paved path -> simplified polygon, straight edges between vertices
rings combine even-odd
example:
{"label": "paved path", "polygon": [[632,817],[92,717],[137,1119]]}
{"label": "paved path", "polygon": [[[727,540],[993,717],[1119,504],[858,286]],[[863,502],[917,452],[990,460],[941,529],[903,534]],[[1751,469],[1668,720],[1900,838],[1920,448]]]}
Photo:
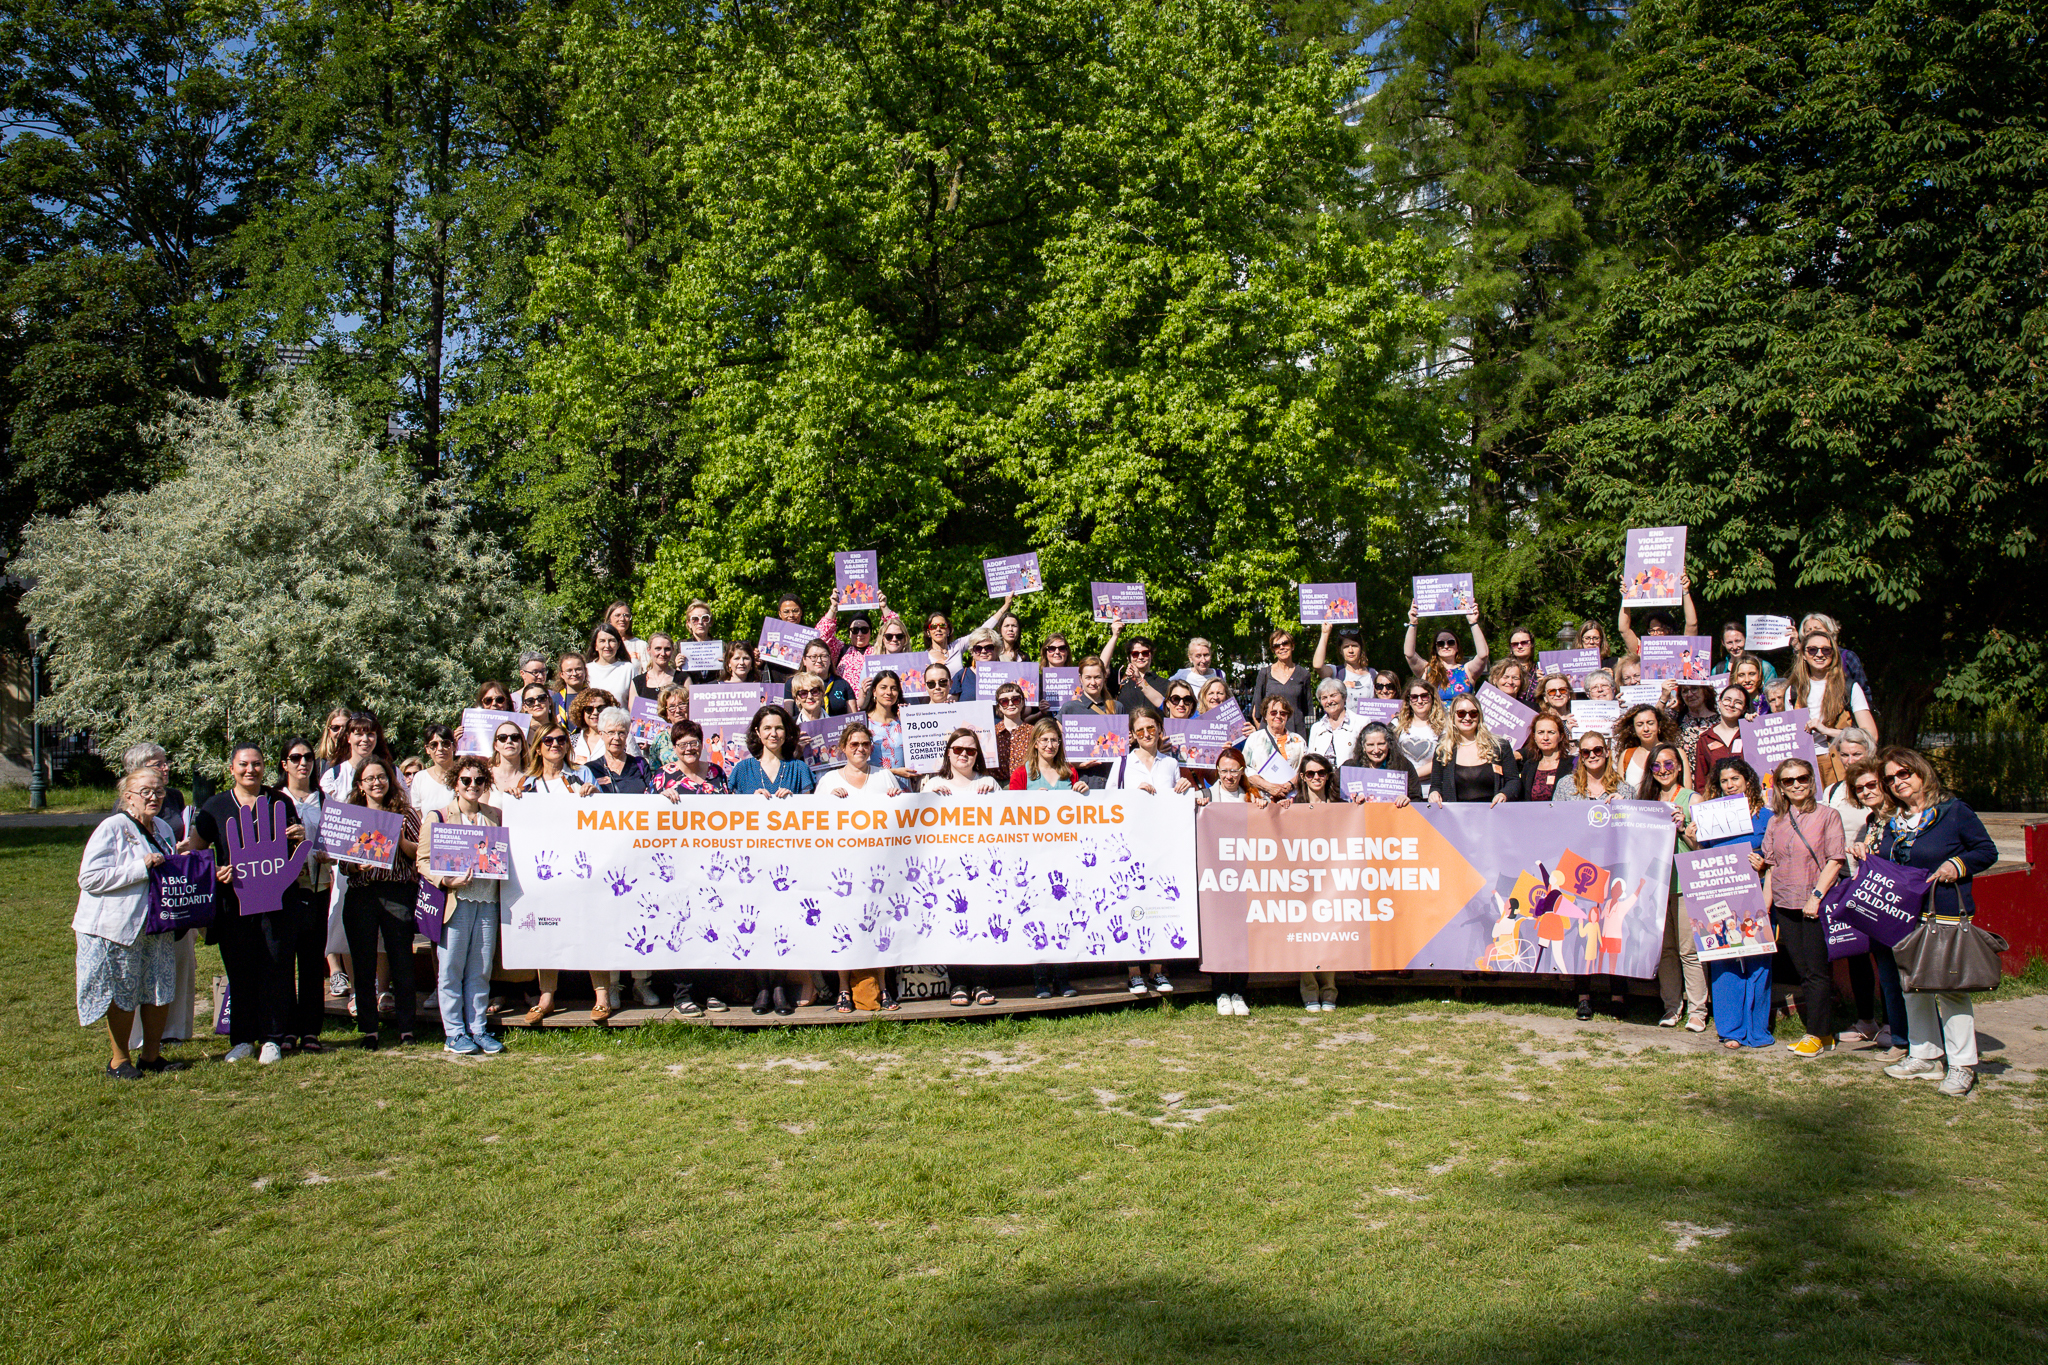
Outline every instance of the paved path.
{"label": "paved path", "polygon": [[0,830],[31,828],[95,827],[105,816],[106,812],[42,812],[0,814]]}

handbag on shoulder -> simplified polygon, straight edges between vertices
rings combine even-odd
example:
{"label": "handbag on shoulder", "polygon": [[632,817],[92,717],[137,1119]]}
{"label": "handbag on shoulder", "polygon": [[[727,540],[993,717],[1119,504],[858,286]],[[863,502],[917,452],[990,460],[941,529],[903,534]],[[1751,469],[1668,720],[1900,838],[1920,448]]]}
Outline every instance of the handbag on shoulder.
{"label": "handbag on shoulder", "polygon": [[[1893,950],[1905,991],[1965,993],[1995,990],[2003,973],[1999,955],[2010,947],[2006,939],[1974,925],[1970,917],[1939,916],[1930,912],[1923,915],[1919,925],[1897,944]],[[1927,905],[1932,906],[1934,889],[1930,886]]]}

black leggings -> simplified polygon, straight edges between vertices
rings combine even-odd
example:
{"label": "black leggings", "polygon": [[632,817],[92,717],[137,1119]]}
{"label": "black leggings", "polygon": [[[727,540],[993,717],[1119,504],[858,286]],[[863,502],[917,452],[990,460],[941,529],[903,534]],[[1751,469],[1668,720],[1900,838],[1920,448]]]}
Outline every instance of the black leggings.
{"label": "black leggings", "polygon": [[328,894],[294,886],[285,891],[281,913],[286,960],[281,964],[283,981],[292,989],[283,1032],[293,1037],[317,1037],[324,1023],[325,1004],[327,916]]}
{"label": "black leggings", "polygon": [[289,1032],[293,1001],[290,965],[293,938],[290,908],[258,915],[242,916],[234,899],[222,896],[214,935],[229,982],[230,1045],[274,1042],[281,1045]]}
{"label": "black leggings", "polygon": [[1827,952],[1825,925],[1821,918],[1807,918],[1799,908],[1773,907],[1772,918],[1779,942],[1791,960],[1800,982],[1799,1010],[1802,1022],[1808,1033],[1817,1036],[1832,1036],[1835,995],[1831,965]]}
{"label": "black leggings", "polygon": [[344,902],[343,921],[355,975],[358,1033],[375,1036],[379,1026],[374,964],[380,938],[387,958],[399,1032],[415,1033],[415,999],[413,961],[414,909],[417,892],[416,882],[356,881],[349,886]]}

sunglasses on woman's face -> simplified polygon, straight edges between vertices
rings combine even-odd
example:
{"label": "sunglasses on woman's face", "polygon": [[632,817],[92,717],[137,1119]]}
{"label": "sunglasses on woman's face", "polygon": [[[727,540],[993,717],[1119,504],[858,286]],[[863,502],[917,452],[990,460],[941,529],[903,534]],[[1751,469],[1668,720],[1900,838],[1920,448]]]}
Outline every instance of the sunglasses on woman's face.
{"label": "sunglasses on woman's face", "polygon": [[1156,737],[1160,732],[1157,726],[1146,725],[1132,728],[1130,733],[1133,738]]}
{"label": "sunglasses on woman's face", "polygon": [[1328,774],[1327,770],[1319,767],[1306,768],[1303,774],[1305,778],[1319,781],[1327,778]]}
{"label": "sunglasses on woman's face", "polygon": [[1881,784],[1874,779],[1867,781],[1860,781],[1855,784],[1854,789],[1858,794],[1881,791]]}
{"label": "sunglasses on woman's face", "polygon": [[344,722],[338,722],[329,726],[329,734],[340,734],[347,728],[345,720]]}
{"label": "sunglasses on woman's face", "polygon": [[1653,765],[1653,771],[1659,773],[1677,772],[1679,765],[1675,762],[1668,760],[1662,760]]}
{"label": "sunglasses on woman's face", "polygon": [[979,751],[976,746],[949,746],[948,752],[954,755],[973,758],[979,756]]}
{"label": "sunglasses on woman's face", "polygon": [[529,707],[538,707],[550,705],[550,698],[544,694],[534,695],[530,694],[522,698],[523,704]]}
{"label": "sunglasses on woman's face", "polygon": [[1013,706],[1022,705],[1023,697],[1018,694],[1008,694],[997,697],[997,706]]}
{"label": "sunglasses on woman's face", "polygon": [[473,775],[465,775],[457,781],[456,786],[461,789],[481,788],[489,785],[489,779],[477,777]]}
{"label": "sunglasses on woman's face", "polygon": [[1195,699],[1191,696],[1182,694],[1169,696],[1167,700],[1169,705],[1178,706],[1192,706]]}
{"label": "sunglasses on woman's face", "polygon": [[540,739],[539,744],[544,747],[565,747],[569,742],[567,736],[557,735],[551,735]]}
{"label": "sunglasses on woman's face", "polygon": [[1823,646],[1806,646],[1803,651],[1806,656],[1812,658],[1827,658],[1832,657],[1835,651],[1831,648]]}
{"label": "sunglasses on woman's face", "polygon": [[426,741],[425,748],[430,751],[452,747],[451,742],[445,739],[436,738]]}
{"label": "sunglasses on woman's face", "polygon": [[308,751],[300,751],[285,755],[284,761],[290,763],[310,763],[314,756]]}
{"label": "sunglasses on woman's face", "polygon": [[871,741],[862,739],[853,739],[845,742],[842,747],[847,752],[863,752],[871,750],[873,746]]}
{"label": "sunglasses on woman's face", "polygon": [[885,631],[882,637],[885,641],[893,641],[900,642],[907,639],[907,633],[900,631]]}
{"label": "sunglasses on woman's face", "polygon": [[495,742],[499,744],[517,744],[521,742],[521,736],[514,734],[508,735],[500,735],[495,737]]}
{"label": "sunglasses on woman's face", "polygon": [[1590,746],[1580,746],[1579,753],[1583,756],[1605,755],[1608,751],[1606,745],[1592,745]]}
{"label": "sunglasses on woman's face", "polygon": [[1469,710],[1460,710],[1453,713],[1455,719],[1462,720],[1476,720],[1480,717],[1478,712]]}
{"label": "sunglasses on woman's face", "polygon": [[795,696],[799,698],[815,698],[824,695],[824,689],[820,687],[807,687],[795,689]]}
{"label": "sunglasses on woman's face", "polygon": [[1427,701],[1431,696],[1430,692],[1417,690],[1407,694],[1407,699],[1411,701]]}
{"label": "sunglasses on woman's face", "polygon": [[1394,684],[1375,684],[1374,690],[1376,695],[1394,696],[1398,694],[1398,689]]}
{"label": "sunglasses on woman's face", "polygon": [[1812,786],[1812,779],[1810,775],[1787,775],[1782,781],[1787,788],[1794,786]]}

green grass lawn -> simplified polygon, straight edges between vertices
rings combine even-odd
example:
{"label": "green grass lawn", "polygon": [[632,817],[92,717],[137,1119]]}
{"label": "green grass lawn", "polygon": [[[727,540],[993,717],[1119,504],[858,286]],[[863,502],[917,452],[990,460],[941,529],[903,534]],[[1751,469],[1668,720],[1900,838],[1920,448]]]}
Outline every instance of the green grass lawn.
{"label": "green grass lawn", "polygon": [[2048,1211],[2038,1086],[1989,1084],[1963,1104],[1881,1077],[1863,1057],[1681,1056],[1658,1050],[1655,1028],[1564,1043],[1475,1016],[1502,1006],[1395,998],[1312,1017],[1276,1003],[1248,1020],[1218,1019],[1207,1001],[1027,1022],[746,1033],[672,1025],[625,1033],[517,1034],[503,1057],[461,1062],[428,1048],[221,1065],[125,1085],[99,1079],[104,1033],[75,1025],[69,921],[81,830],[0,833],[0,914],[5,924],[0,1069],[11,1141],[0,1181],[0,1300],[14,1362],[389,1361],[1187,1362],[1536,1361],[2040,1361],[2048,1345]]}
{"label": "green grass lawn", "polygon": [[[116,802],[116,792],[113,786],[71,785],[59,785],[46,788],[46,810],[54,812],[110,811]],[[25,785],[0,785],[0,814],[20,814],[30,812],[30,791]]]}

